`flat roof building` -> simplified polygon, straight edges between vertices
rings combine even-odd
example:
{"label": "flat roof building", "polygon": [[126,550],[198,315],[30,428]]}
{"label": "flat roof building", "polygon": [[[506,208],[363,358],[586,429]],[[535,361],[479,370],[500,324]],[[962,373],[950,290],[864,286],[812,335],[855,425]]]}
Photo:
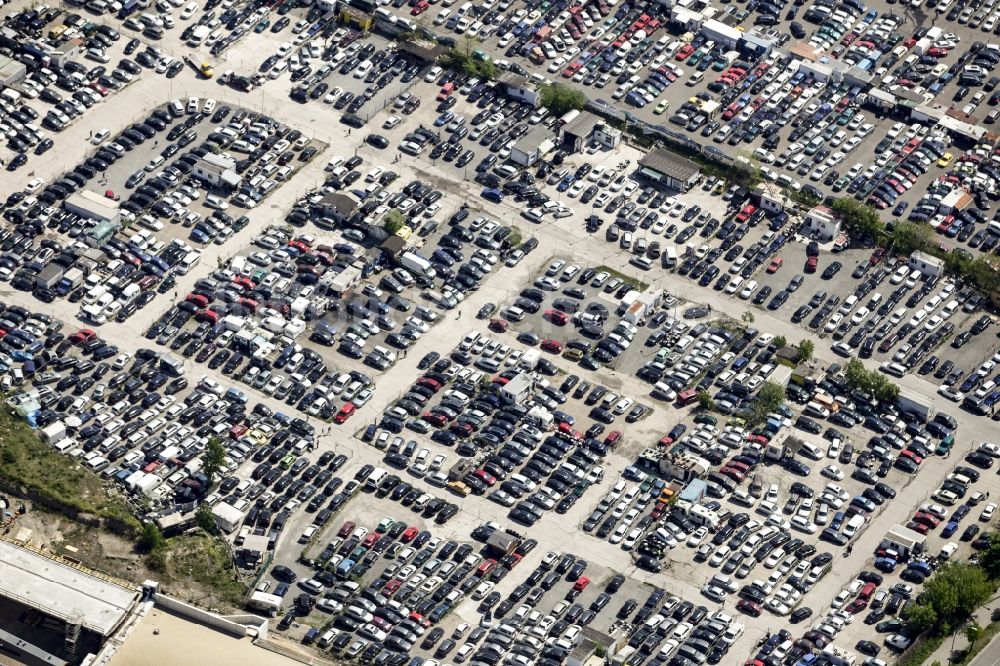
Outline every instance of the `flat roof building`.
{"label": "flat roof building", "polygon": [[554,148],[554,143],[550,130],[544,126],[537,126],[517,141],[511,149],[510,160],[522,166],[531,166],[543,156]]}
{"label": "flat roof building", "polygon": [[[7,645],[16,645],[19,651],[34,658],[23,663],[73,663],[89,651],[93,652],[109,637],[116,632],[136,609],[141,597],[139,589],[83,567],[4,540],[0,540],[0,595],[4,629],[0,637]],[[23,614],[26,607],[48,618],[44,632],[32,631],[35,627],[8,621],[8,617]]]}
{"label": "flat roof building", "polygon": [[639,162],[639,174],[652,181],[678,191],[685,191],[696,182],[700,172],[700,168],[698,164],[677,154],[661,148],[657,148],[646,154]]}
{"label": "flat roof building", "polygon": [[65,200],[63,206],[69,212],[85,218],[102,222],[111,222],[117,225],[120,221],[120,212],[118,202],[89,190],[84,189],[73,194]]}
{"label": "flat roof building", "polygon": [[211,187],[229,190],[238,187],[242,180],[235,170],[236,163],[233,159],[212,153],[208,153],[194,164],[191,174]]}

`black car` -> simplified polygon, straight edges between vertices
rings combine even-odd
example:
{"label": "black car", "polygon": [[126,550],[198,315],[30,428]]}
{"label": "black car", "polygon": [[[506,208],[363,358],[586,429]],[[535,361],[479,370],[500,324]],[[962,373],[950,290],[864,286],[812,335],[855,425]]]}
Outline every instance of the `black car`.
{"label": "black car", "polygon": [[842,267],[842,263],[835,261],[830,264],[823,272],[821,276],[823,280],[828,280],[833,278],[834,276],[838,274]]}
{"label": "black car", "polygon": [[369,134],[366,138],[366,142],[370,145],[380,149],[384,149],[388,147],[390,142],[387,138],[381,135],[377,134]]}

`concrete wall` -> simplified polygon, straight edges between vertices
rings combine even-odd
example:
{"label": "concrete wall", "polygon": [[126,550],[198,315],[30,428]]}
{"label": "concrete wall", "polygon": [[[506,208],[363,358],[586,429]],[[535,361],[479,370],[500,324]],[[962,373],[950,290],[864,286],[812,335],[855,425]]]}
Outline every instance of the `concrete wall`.
{"label": "concrete wall", "polygon": [[[152,598],[156,605],[163,609],[181,616],[192,621],[203,624],[223,633],[238,638],[247,636],[247,627],[181,601],[156,592]],[[253,616],[258,622],[266,622],[261,617]]]}

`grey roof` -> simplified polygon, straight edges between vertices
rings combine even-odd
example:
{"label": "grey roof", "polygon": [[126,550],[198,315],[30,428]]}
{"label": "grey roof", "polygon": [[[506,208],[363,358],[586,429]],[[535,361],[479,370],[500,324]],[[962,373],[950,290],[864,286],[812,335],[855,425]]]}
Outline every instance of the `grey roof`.
{"label": "grey roof", "polygon": [[339,193],[326,194],[319,203],[323,206],[334,210],[345,217],[349,216],[357,207],[357,202],[349,196]]}
{"label": "grey roof", "polygon": [[698,164],[681,156],[663,149],[655,149],[647,154],[640,160],[639,165],[681,181],[685,182],[701,170]]}
{"label": "grey roof", "polygon": [[532,129],[515,143],[515,148],[525,153],[528,153],[542,146],[547,140],[551,141],[553,137],[551,130],[543,125],[539,125]]}
{"label": "grey roof", "polygon": [[525,86],[529,80],[528,78],[510,71],[505,71],[497,78],[498,82],[504,85],[517,88]]}
{"label": "grey roof", "polygon": [[591,135],[595,126],[604,123],[603,119],[596,115],[582,110],[577,117],[563,127],[563,132],[579,137],[586,137]]}
{"label": "grey roof", "polygon": [[56,618],[69,622],[79,617],[84,627],[103,636],[111,634],[138,601],[138,590],[128,588],[84,570],[42,555],[0,539],[0,568],[6,572],[0,579],[0,596],[9,598]]}

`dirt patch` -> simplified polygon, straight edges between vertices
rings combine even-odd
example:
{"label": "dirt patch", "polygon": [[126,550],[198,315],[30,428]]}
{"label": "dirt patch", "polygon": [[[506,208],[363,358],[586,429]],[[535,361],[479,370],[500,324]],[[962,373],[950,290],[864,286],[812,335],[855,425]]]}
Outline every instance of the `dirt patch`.
{"label": "dirt patch", "polygon": [[224,544],[201,533],[170,538],[162,553],[149,556],[138,553],[132,541],[102,529],[83,524],[58,514],[36,509],[25,502],[26,511],[5,525],[6,536],[49,553],[77,561],[87,567],[138,585],[147,580],[159,581],[163,591],[182,600],[207,608],[228,612],[240,608],[245,589],[240,581],[235,579],[228,550]]}

